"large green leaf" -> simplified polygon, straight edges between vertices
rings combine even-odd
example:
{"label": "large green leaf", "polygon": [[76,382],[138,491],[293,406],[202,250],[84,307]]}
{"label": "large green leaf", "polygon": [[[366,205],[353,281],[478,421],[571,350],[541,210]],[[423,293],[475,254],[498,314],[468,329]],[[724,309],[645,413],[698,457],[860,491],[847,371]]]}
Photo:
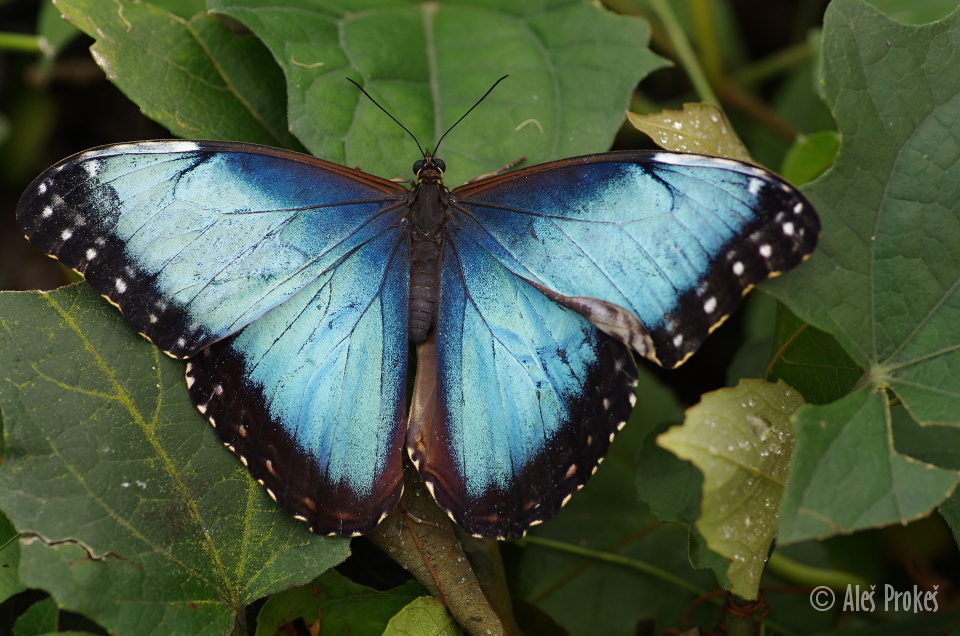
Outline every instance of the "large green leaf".
{"label": "large green leaf", "polygon": [[4,413],[7,459],[0,472],[0,505],[21,534],[20,578],[27,586],[49,590],[61,607],[83,613],[116,633],[158,634],[177,633],[227,634],[244,615],[244,606],[260,597],[310,580],[347,556],[347,541],[318,537],[282,513],[240,463],[221,447],[212,431],[191,405],[183,380],[183,367],[131,332],[121,317],[83,284],[45,293],[0,293],[0,359],[5,360],[0,385],[0,406]]}
{"label": "large green leaf", "polygon": [[835,335],[853,359],[869,372],[873,385],[892,387],[920,422],[960,424],[960,259],[960,181],[951,177],[960,166],[960,154],[954,145],[942,143],[960,119],[960,78],[950,59],[960,51],[960,10],[941,22],[914,28],[887,19],[860,0],[836,0],[825,17],[822,81],[824,96],[838,121],[843,144],[833,169],[805,190],[824,220],[820,244],[809,262],[781,285],[767,286],[785,296],[789,287],[788,303],[800,317]]}
{"label": "large green leaf", "polygon": [[[960,181],[954,177],[960,168],[958,145],[949,143],[960,120],[960,77],[952,60],[960,53],[960,10],[938,23],[912,27],[893,21],[860,0],[834,0],[825,15],[820,87],[837,122],[842,145],[833,168],[804,189],[823,217],[821,241],[810,262],[785,279],[773,281],[765,288],[784,300],[799,317],[835,337],[855,364],[867,371],[861,389],[838,402],[801,412],[794,466],[788,484],[781,531],[784,540],[797,540],[908,520],[928,511],[949,494],[958,474],[899,456],[892,446],[891,419],[884,392],[891,391],[917,425],[960,426],[960,258]],[[866,487],[836,488],[842,475],[858,475],[871,483]],[[856,444],[845,430],[856,430],[865,442]]]}
{"label": "large green leaf", "polygon": [[784,543],[851,532],[858,529],[917,519],[926,516],[953,491],[957,481],[956,471],[937,468],[894,452],[889,431],[890,410],[883,392],[865,388],[830,405],[804,407],[795,415],[796,448],[781,511],[779,540]]}
{"label": "large green leaf", "polygon": [[223,139],[255,142],[298,149],[298,143],[287,130],[282,76],[261,43],[250,35],[236,35],[220,20],[202,13],[188,20],[168,10],[147,2],[83,0],[56,0],[56,5],[69,21],[95,39],[91,53],[108,77],[150,117],[180,137]]}
{"label": "large green leaf", "polygon": [[284,0],[266,4],[258,0],[211,0],[211,8],[240,20],[263,40],[286,75],[291,129],[314,155],[388,177],[409,177],[413,159],[419,158],[410,138],[344,79],[347,75],[359,81],[425,145],[432,147],[444,129],[460,117],[501,74],[512,75],[444,142],[441,154],[448,165],[447,182],[453,186],[524,156],[535,162],[608,149],[623,118],[631,90],[643,76],[664,63],[646,48],[648,26],[638,19],[612,15],[598,6],[576,0],[548,0],[531,4],[506,0],[456,0],[442,3],[407,0],[322,1]]}

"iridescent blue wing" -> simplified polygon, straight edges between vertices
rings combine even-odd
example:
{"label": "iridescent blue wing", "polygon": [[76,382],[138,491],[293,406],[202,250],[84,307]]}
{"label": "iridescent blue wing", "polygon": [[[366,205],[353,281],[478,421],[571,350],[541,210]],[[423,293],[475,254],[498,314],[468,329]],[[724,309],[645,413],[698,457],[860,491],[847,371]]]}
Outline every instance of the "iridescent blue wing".
{"label": "iridescent blue wing", "polygon": [[316,532],[348,534],[370,530],[400,495],[407,345],[407,272],[405,235],[397,222],[407,191],[397,184],[299,154],[245,143],[170,141],[113,145],[76,155],[50,168],[31,185],[18,206],[19,222],[31,241],[85,276],[89,283],[118,307],[137,329],[173,357],[194,357],[186,377],[193,401],[215,426],[221,439],[236,452],[287,511],[309,522]]}
{"label": "iridescent blue wing", "polygon": [[437,405],[427,418],[411,423],[410,452],[439,503],[468,531],[485,536],[519,536],[530,525],[550,518],[595,469],[632,404],[633,369],[627,347],[667,366],[678,366],[733,309],[753,283],[798,264],[813,248],[820,225],[813,209],[796,190],[761,168],[723,159],[668,153],[622,152],[575,158],[534,167],[464,186],[452,192],[453,227],[445,245],[436,343]]}
{"label": "iridescent blue wing", "polygon": [[406,243],[392,231],[371,239],[287,300],[232,336],[205,349],[188,364],[187,381],[192,398],[218,432],[225,444],[241,457],[250,470],[286,512],[308,523],[314,532],[347,536],[368,533],[396,504],[402,490],[402,460],[406,417],[407,317],[409,274]]}
{"label": "iridescent blue wing", "polygon": [[627,151],[580,157],[536,166],[455,189],[459,240],[476,242],[516,274],[541,287],[557,301],[568,304],[648,358],[670,368],[678,365],[697,349],[707,335],[735,309],[742,295],[759,281],[795,266],[814,249],[820,222],[813,208],[796,189],[762,168],[732,160],[677,153]]}
{"label": "iridescent blue wing", "polygon": [[360,243],[388,229],[396,218],[386,210],[406,190],[391,182],[304,155],[252,144],[169,140],[122,144],[95,149],[68,158],[42,173],[25,192],[18,206],[19,223],[32,243],[82,274],[90,285],[118,307],[140,332],[173,357],[189,357],[208,345],[235,332],[298,291]]}
{"label": "iridescent blue wing", "polygon": [[[476,536],[505,538],[521,536],[528,526],[550,519],[595,470],[609,448],[615,432],[624,425],[635,402],[636,368],[628,347],[594,327],[578,313],[555,302],[509,270],[475,242],[452,240],[443,245],[438,322],[436,328],[436,401],[431,412],[422,417],[411,416],[408,441],[410,456],[436,500],[460,526]],[[417,364],[430,364],[429,357],[419,356]]]}

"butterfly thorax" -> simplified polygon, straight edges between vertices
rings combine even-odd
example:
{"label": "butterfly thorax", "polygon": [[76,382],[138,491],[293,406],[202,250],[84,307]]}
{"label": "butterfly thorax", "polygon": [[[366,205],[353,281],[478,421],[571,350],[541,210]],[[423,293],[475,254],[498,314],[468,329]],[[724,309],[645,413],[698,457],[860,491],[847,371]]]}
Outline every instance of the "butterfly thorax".
{"label": "butterfly thorax", "polygon": [[439,167],[428,154],[422,163],[418,162],[414,167],[418,177],[417,184],[411,192],[409,217],[411,224],[410,241],[409,331],[411,340],[415,343],[423,342],[428,337],[435,320],[439,282],[439,267],[443,238],[443,225],[448,205],[448,191],[442,182],[442,162]]}

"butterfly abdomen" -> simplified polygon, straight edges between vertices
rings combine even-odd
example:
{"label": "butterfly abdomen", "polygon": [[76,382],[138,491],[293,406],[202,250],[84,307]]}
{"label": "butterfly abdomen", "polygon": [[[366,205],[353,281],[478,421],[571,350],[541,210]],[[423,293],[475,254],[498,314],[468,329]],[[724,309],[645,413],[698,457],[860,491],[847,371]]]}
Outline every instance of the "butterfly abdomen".
{"label": "butterfly abdomen", "polygon": [[437,232],[424,233],[415,229],[412,233],[410,253],[409,331],[411,340],[418,345],[426,339],[434,323],[438,298],[439,262],[441,250],[441,234]]}

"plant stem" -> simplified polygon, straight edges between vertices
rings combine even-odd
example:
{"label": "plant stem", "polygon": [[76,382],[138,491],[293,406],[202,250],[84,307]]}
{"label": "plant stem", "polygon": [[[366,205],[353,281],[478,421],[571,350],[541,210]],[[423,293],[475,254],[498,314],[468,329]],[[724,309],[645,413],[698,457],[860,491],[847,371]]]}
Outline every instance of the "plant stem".
{"label": "plant stem", "polygon": [[734,75],[734,79],[741,85],[749,86],[779,75],[799,65],[809,59],[813,53],[813,47],[807,42],[802,42],[780,50],[767,57],[737,71]]}
{"label": "plant stem", "polygon": [[701,101],[713,104],[719,107],[720,103],[713,91],[681,26],[666,0],[651,0],[651,6],[666,30],[680,62],[686,71]]}
{"label": "plant stem", "polygon": [[34,53],[41,52],[40,37],[36,35],[16,33],[12,32],[0,32],[0,50],[4,50],[26,52]]}
{"label": "plant stem", "polygon": [[854,586],[859,585],[865,589],[870,585],[869,581],[855,574],[811,566],[801,563],[783,555],[780,551],[774,551],[769,558],[767,566],[770,572],[793,582],[813,587],[822,585],[842,589],[849,585]]}
{"label": "plant stem", "polygon": [[710,5],[710,0],[688,0],[699,47],[700,55],[706,75],[710,82],[715,82],[723,75],[723,60],[714,26],[715,22]]}

